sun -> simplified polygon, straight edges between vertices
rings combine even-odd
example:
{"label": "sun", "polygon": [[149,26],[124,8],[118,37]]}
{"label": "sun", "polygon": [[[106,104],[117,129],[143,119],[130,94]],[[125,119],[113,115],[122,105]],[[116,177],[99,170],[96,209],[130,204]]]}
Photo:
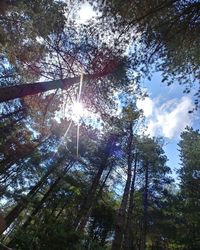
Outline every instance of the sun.
{"label": "sun", "polygon": [[94,10],[92,6],[88,3],[87,2],[83,4],[82,5],[79,11],[78,12],[79,20],[76,21],[79,23],[84,24],[86,23],[91,19],[97,15]]}
{"label": "sun", "polygon": [[74,102],[72,106],[72,115],[77,119],[79,119],[84,116],[84,108],[82,103],[78,102]]}

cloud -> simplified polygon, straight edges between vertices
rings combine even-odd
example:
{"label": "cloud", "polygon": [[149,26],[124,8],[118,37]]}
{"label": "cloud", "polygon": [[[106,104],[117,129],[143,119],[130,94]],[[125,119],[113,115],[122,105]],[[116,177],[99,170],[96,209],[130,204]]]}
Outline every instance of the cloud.
{"label": "cloud", "polygon": [[147,126],[148,124],[147,134],[150,134],[152,136],[163,136],[167,138],[173,138],[178,137],[183,129],[188,125],[192,125],[192,116],[187,112],[192,109],[193,105],[192,100],[187,96],[185,96],[179,99],[172,99],[165,102],[161,104],[160,98],[153,99],[147,98],[137,104],[138,108],[143,109],[144,114],[147,118]]}
{"label": "cloud", "polygon": [[147,97],[143,100],[138,100],[137,103],[137,107],[140,109],[142,109],[145,117],[148,117],[152,115],[154,107],[154,102],[148,97]]}

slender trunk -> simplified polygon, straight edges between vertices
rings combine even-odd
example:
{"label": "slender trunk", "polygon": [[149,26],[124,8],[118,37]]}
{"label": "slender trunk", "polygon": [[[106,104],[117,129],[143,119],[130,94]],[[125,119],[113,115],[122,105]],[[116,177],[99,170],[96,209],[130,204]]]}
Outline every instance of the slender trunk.
{"label": "slender trunk", "polygon": [[[80,81],[80,77],[78,76],[76,77],[68,78],[56,80],[41,82],[32,83],[28,84],[17,85],[8,87],[1,87],[0,90],[0,103],[3,102],[14,99],[19,98],[25,97],[26,96],[33,95],[51,90],[56,89],[63,89],[67,90],[72,86]],[[84,81],[95,79],[108,75],[113,72],[111,72],[107,71],[92,75],[85,75],[84,77]]]}
{"label": "slender trunk", "polygon": [[65,176],[65,175],[69,169],[73,166],[74,162],[70,162],[64,169],[61,174],[60,173],[58,177],[55,181],[50,187],[47,192],[46,192],[41,200],[37,206],[31,214],[25,223],[24,222],[23,228],[26,228],[30,223],[33,218],[39,211],[51,193],[52,193],[59,183]]}
{"label": "slender trunk", "polygon": [[3,215],[0,213],[0,234],[4,232],[6,225]]}
{"label": "slender trunk", "polygon": [[133,131],[132,126],[133,126],[132,122],[131,122],[129,127],[130,131],[127,148],[127,153],[128,155],[127,160],[128,170],[126,184],[124,190],[122,201],[119,209],[116,221],[115,230],[115,234],[114,239],[112,245],[112,250],[120,250],[122,245],[125,227],[126,217],[126,211],[128,203],[130,193],[130,189],[132,176],[132,163],[133,159],[132,154],[133,134]]}
{"label": "slender trunk", "polygon": [[[5,229],[9,227],[19,215],[26,207],[29,202],[30,199],[34,197],[34,196],[43,185],[46,181],[49,176],[57,167],[58,162],[57,164],[55,164],[51,167],[49,168],[47,172],[34,187],[30,190],[25,199],[23,199],[7,214],[5,218],[6,226],[6,228]],[[59,162],[60,163],[61,163],[63,159]]]}
{"label": "slender trunk", "polygon": [[[85,227],[92,210],[94,203],[98,201],[98,200],[102,194],[103,189],[105,186],[107,180],[112,170],[112,167],[111,167],[106,176],[100,188],[97,193],[97,195],[95,191],[94,196],[94,197],[91,201],[89,205],[88,203],[88,207],[84,217],[81,221],[78,228],[81,232]],[[100,179],[99,180],[100,182]]]}
{"label": "slender trunk", "polygon": [[146,248],[146,243],[147,227],[148,211],[148,190],[149,174],[149,167],[147,162],[145,165],[145,185],[144,190],[143,207],[143,222],[142,233],[141,250],[145,250]]}
{"label": "slender trunk", "polygon": [[124,250],[131,250],[133,245],[133,235],[131,234],[133,227],[133,219],[134,201],[135,183],[136,176],[137,164],[138,153],[136,151],[135,157],[135,161],[133,175],[131,187],[130,194],[129,206],[128,211],[127,217],[126,228],[124,238],[125,239],[124,246]]}
{"label": "slender trunk", "polygon": [[[54,190],[65,175],[68,170],[73,166],[74,162],[70,162],[65,168],[62,172],[63,173],[60,173],[58,177],[55,181],[50,187],[47,192],[46,192],[41,200],[37,206],[26,221],[25,222],[22,227],[22,229],[26,230],[26,227],[29,226],[34,216],[38,213],[49,196]],[[10,239],[12,240],[7,244],[9,247],[13,247],[15,244],[15,237],[14,239]]]}
{"label": "slender trunk", "polygon": [[104,152],[105,154],[100,165],[98,169],[98,171],[93,180],[92,185],[87,195],[83,201],[81,208],[75,220],[74,226],[76,231],[78,230],[82,231],[84,228],[87,222],[88,217],[91,211],[91,209],[93,205],[96,198],[96,195],[98,187],[100,183],[100,180],[102,176],[103,172],[107,167],[107,164],[108,158],[113,149],[113,147],[115,144],[115,135],[114,137],[109,139],[107,143]]}
{"label": "slender trunk", "polygon": [[[96,196],[96,197],[95,201],[97,202],[101,196],[106,183],[110,175],[113,168],[112,166],[111,166],[101,186]],[[106,230],[104,230],[102,234],[100,245],[103,247],[105,244],[106,239],[107,237],[108,231]],[[91,213],[91,208],[90,211]],[[89,215],[88,216],[89,218]]]}
{"label": "slender trunk", "polygon": [[99,185],[102,174],[106,167],[106,164],[102,164],[99,168],[99,169],[94,179],[93,180],[92,185],[89,191],[82,204],[81,208],[74,224],[77,231],[80,230],[80,231],[83,230],[86,224],[88,216],[89,210],[90,210],[92,205],[93,205],[96,192]]}
{"label": "slender trunk", "polygon": [[106,175],[106,176],[97,194],[97,199],[101,197],[99,196],[101,196],[106,183],[112,171],[113,167],[114,166],[111,166],[107,174]]}
{"label": "slender trunk", "polygon": [[118,211],[117,220],[116,218],[115,234],[114,239],[112,245],[112,250],[120,250],[121,248],[122,243],[123,239],[124,230],[126,214],[126,210],[128,202],[129,196],[130,187],[131,183],[131,178],[132,174],[131,173],[131,169],[128,169],[128,171],[126,183],[124,190],[122,201],[120,207]]}
{"label": "slender trunk", "polygon": [[69,200],[65,201],[59,212],[57,213],[56,218],[57,219],[60,217],[68,202],[68,201]]}
{"label": "slender trunk", "polygon": [[13,249],[9,248],[5,245],[0,242],[0,249],[3,250],[11,250]]}

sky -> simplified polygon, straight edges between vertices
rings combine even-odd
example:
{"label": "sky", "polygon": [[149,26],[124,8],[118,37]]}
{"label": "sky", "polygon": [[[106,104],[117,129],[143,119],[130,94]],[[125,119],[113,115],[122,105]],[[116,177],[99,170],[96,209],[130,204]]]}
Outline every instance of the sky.
{"label": "sky", "polygon": [[148,128],[146,133],[152,136],[161,136],[164,138],[165,142],[164,150],[169,160],[167,165],[172,169],[174,178],[177,178],[176,173],[176,169],[180,168],[180,164],[179,153],[177,143],[179,142],[181,133],[185,128],[187,126],[191,126],[196,129],[199,129],[199,111],[190,114],[188,111],[192,110],[194,103],[193,97],[193,93],[189,94],[183,94],[184,87],[179,85],[178,82],[174,82],[171,86],[167,86],[166,84],[161,82],[162,78],[161,73],[157,72],[158,73],[154,73],[151,80],[144,80],[141,85],[142,88],[147,90],[149,96],[143,100],[138,101],[137,106],[142,109],[146,118]]}
{"label": "sky", "polygon": [[[181,133],[185,128],[187,126],[191,126],[196,129],[200,129],[199,124],[200,117],[199,115],[199,111],[192,113],[188,113],[188,111],[192,110],[194,102],[193,97],[194,93],[186,94],[183,93],[184,87],[179,85],[178,82],[174,82],[171,86],[167,86],[166,84],[161,82],[162,78],[161,74],[162,73],[158,72],[153,74],[151,80],[144,80],[141,84],[141,88],[146,90],[149,96],[143,100],[139,100],[137,103],[138,109],[143,109],[144,115],[146,117],[147,129],[146,134],[149,134],[151,136],[163,137],[165,142],[164,149],[169,161],[168,162],[168,166],[172,169],[173,177],[177,180],[176,170],[180,168],[180,161],[178,147],[177,143],[179,142]],[[85,23],[91,19],[91,18],[96,16],[95,12],[94,12],[89,4],[86,1],[81,8],[78,13],[79,17],[79,23]]]}

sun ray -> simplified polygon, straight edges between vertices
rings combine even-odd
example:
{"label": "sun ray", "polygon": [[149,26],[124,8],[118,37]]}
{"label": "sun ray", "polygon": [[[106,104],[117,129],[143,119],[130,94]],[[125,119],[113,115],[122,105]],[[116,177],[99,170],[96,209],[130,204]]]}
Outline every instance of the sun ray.
{"label": "sun ray", "polygon": [[[79,92],[77,98],[77,104],[80,104],[80,100],[82,92],[83,80],[83,69],[81,69],[80,81],[79,86]],[[80,128],[80,118],[79,116],[77,127],[77,143],[76,148],[77,150],[76,155],[77,153],[77,157],[78,159],[79,151],[79,144]]]}
{"label": "sun ray", "polygon": [[[77,130],[76,137],[77,135],[76,142],[76,156],[78,159],[79,151],[79,147],[80,129],[80,119],[83,115],[84,110],[83,106],[80,101],[82,92],[83,82],[83,70],[81,69],[79,86],[78,87],[78,92],[76,98],[76,100],[71,107],[70,120],[69,124],[64,134],[61,139],[60,143],[58,144],[58,148],[54,155],[56,155],[58,150],[64,142],[67,149],[67,141],[65,140],[71,128],[73,120],[76,124],[77,122]],[[63,107],[64,109],[66,108],[64,107]]]}
{"label": "sun ray", "polygon": [[63,142],[65,138],[66,138],[68,133],[70,129],[72,124],[72,120],[71,120],[67,129],[62,139],[62,143]]}
{"label": "sun ray", "polygon": [[81,69],[80,81],[79,86],[79,92],[77,98],[77,102],[80,102],[81,93],[82,93],[83,79],[83,69]]}
{"label": "sun ray", "polygon": [[77,129],[77,141],[76,154],[78,160],[79,154],[79,141],[80,129],[80,125],[78,122]]}

